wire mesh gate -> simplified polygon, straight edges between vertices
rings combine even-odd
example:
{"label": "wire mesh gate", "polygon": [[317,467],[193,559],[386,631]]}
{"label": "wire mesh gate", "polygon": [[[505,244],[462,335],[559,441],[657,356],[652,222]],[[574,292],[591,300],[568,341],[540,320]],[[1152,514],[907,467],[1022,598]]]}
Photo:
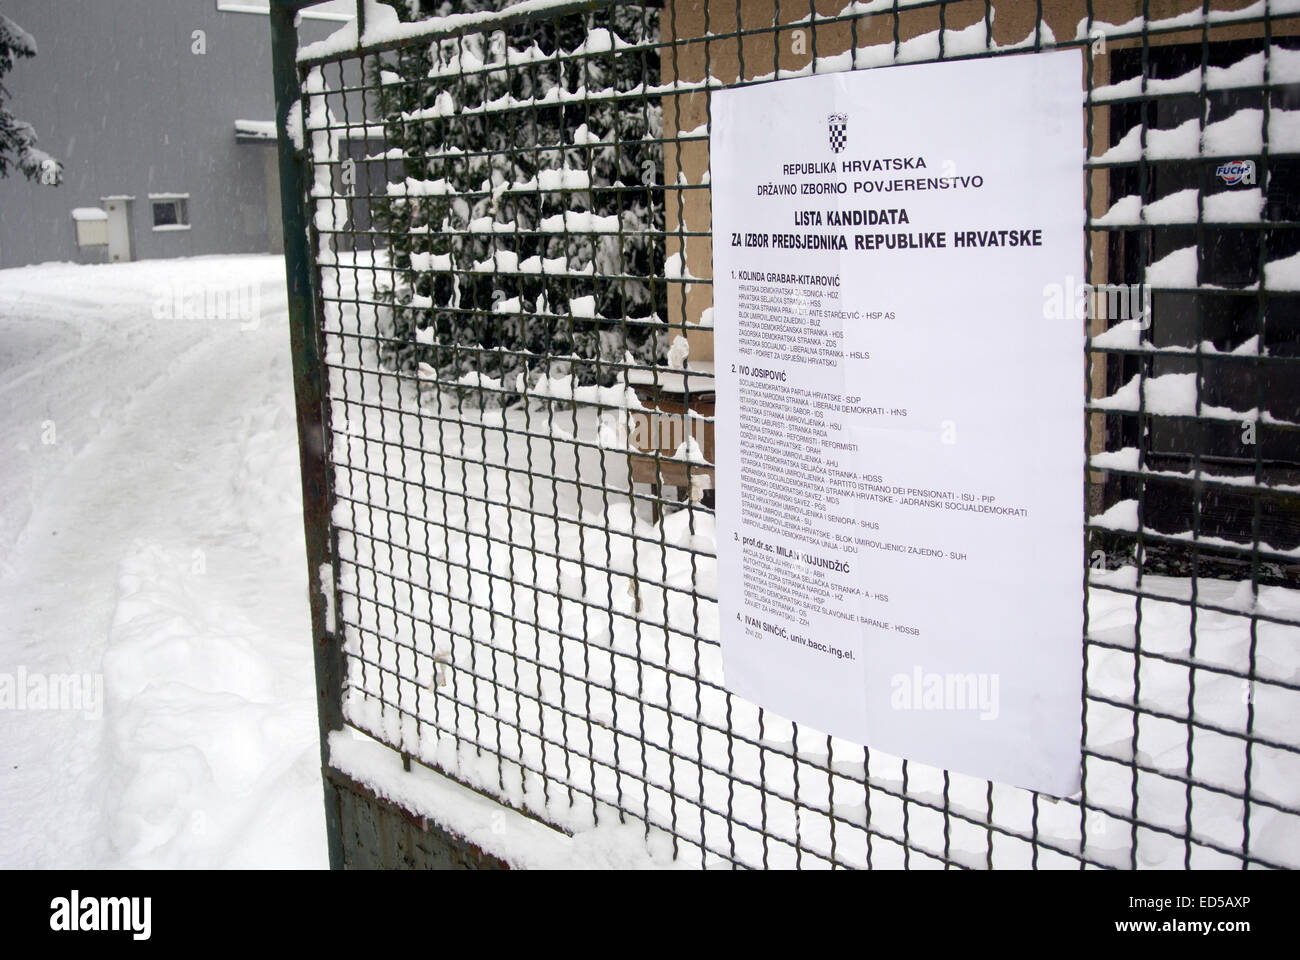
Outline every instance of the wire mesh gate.
{"label": "wire mesh gate", "polygon": [[[358,30],[294,53],[291,0],[273,11],[289,270],[307,517],[324,734],[345,725],[500,801],[567,831],[632,823],[650,850],[701,866],[999,867],[1296,866],[1300,859],[1300,386],[1300,3],[775,2],[553,3],[399,24],[375,3],[358,4]],[[712,512],[712,398],[708,134],[710,90],[824,72],[1069,47],[1081,47],[1086,61],[1088,349],[1080,368],[1088,402],[1087,544],[1079,568],[1085,586],[1083,792],[1060,800],[920,765],[804,729],[731,696],[721,685]],[[1133,312],[1116,290],[1141,294]]]}

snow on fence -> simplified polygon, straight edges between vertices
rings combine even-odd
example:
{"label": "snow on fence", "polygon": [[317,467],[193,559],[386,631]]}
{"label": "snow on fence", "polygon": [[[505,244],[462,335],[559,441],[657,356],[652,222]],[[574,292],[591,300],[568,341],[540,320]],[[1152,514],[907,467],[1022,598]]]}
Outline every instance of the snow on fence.
{"label": "snow on fence", "polygon": [[[1300,866],[1300,315],[1300,2],[1184,4],[1166,20],[1143,20],[1141,3],[1057,4],[870,0],[843,6],[788,2],[630,4],[532,0],[503,11],[399,24],[391,8],[365,0],[357,24],[298,53],[298,98],[306,158],[316,362],[299,381],[300,405],[322,397],[329,512],[309,519],[309,541],[328,542],[322,634],[341,661],[321,708],[357,734],[591,843],[613,862],[785,867],[1039,867]],[[1088,256],[1080,289],[1142,284],[1143,316],[1079,314],[1090,335],[1079,373],[1088,398],[1087,544],[1079,565],[1086,592],[1083,792],[1056,799],[906,761],[789,722],[726,692],[720,668],[712,495],[712,324],[708,144],[710,90],[817,73],[1079,46],[1086,61]],[[386,788],[354,749],[330,754],[341,771],[418,808],[418,770]],[[365,139],[360,163],[339,144]]]}

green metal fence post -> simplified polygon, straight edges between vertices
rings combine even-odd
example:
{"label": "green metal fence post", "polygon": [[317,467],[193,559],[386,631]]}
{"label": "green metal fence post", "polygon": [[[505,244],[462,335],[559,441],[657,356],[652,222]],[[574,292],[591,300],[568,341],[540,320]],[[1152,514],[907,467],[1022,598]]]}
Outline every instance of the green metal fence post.
{"label": "green metal fence post", "polygon": [[333,574],[326,581],[321,572],[333,570],[329,523],[330,509],[328,461],[319,333],[312,294],[313,266],[307,232],[305,164],[288,133],[288,115],[300,95],[296,64],[297,40],[295,17],[298,9],[308,5],[298,0],[273,0],[270,14],[281,199],[291,343],[299,446],[305,535],[320,734],[322,776],[330,868],[340,869],[343,862],[338,791],[327,775],[329,732],[342,729],[342,666],[339,639],[331,633],[328,615],[334,592]]}

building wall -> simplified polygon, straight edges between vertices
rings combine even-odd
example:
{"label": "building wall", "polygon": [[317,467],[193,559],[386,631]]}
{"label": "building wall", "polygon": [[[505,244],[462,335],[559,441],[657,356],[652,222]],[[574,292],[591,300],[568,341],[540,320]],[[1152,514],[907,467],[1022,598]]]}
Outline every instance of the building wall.
{"label": "building wall", "polygon": [[[65,180],[57,189],[26,181],[21,175],[0,180],[0,268],[52,260],[102,260],[102,247],[78,251],[70,212],[75,207],[100,206],[102,196],[131,195],[132,259],[271,251],[271,220],[267,208],[266,143],[237,143],[234,136],[235,119],[274,119],[269,17],[262,15],[218,11],[216,0],[98,0],[84,3],[44,0],[6,0],[3,12],[35,36],[39,55],[18,62],[6,79],[15,114],[35,125],[40,146],[64,162]],[[189,193],[190,231],[153,231],[149,193]],[[339,23],[304,20],[301,37],[307,42],[329,35]],[[193,53],[195,30],[205,31],[206,53]]]}

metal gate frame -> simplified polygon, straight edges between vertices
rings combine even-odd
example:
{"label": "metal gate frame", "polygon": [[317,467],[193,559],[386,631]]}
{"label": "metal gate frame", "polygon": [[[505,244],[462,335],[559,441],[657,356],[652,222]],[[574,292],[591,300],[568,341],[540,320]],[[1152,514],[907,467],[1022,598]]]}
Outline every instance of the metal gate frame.
{"label": "metal gate frame", "polygon": [[290,135],[290,109],[299,99],[296,16],[299,10],[314,5],[306,0],[271,0],[270,9],[275,110],[291,348],[302,489],[312,641],[317,691],[318,720],[329,862],[332,870],[344,867],[340,806],[341,794],[329,775],[328,734],[343,729],[341,648],[329,631],[326,614],[332,586],[331,560],[329,484],[324,403],[321,370],[323,352],[313,289],[314,265],[309,246],[306,207],[307,184],[304,160]]}
{"label": "metal gate frame", "polygon": [[[1138,867],[1139,831],[1170,837],[1185,844],[1184,866],[1192,866],[1193,853],[1216,853],[1239,862],[1242,868],[1286,865],[1251,847],[1252,807],[1263,806],[1287,817],[1300,827],[1300,804],[1253,794],[1250,781],[1253,752],[1257,745],[1295,757],[1300,754],[1300,744],[1262,736],[1255,731],[1256,713],[1253,696],[1259,683],[1281,693],[1300,694],[1300,685],[1295,680],[1259,675],[1256,663],[1259,627],[1263,622],[1300,629],[1300,621],[1289,614],[1272,614],[1255,606],[1248,611],[1223,607],[1197,597],[1202,562],[1212,569],[1215,556],[1226,550],[1249,568],[1252,597],[1258,597],[1266,563],[1286,562],[1290,555],[1284,550],[1267,551],[1260,534],[1263,494],[1294,505],[1300,502],[1300,493],[1266,483],[1262,455],[1257,449],[1255,472],[1246,484],[1235,483],[1253,499],[1253,542],[1234,549],[1206,541],[1202,557],[1201,492],[1206,486],[1234,486],[1203,471],[1199,445],[1192,475],[1184,479],[1164,477],[1162,481],[1182,484],[1193,494],[1196,523],[1190,542],[1192,549],[1191,598],[1178,600],[1144,586],[1142,561],[1150,550],[1180,539],[1147,527],[1143,520],[1146,486],[1160,471],[1146,463],[1143,452],[1135,465],[1107,462],[1107,473],[1130,480],[1137,490],[1137,524],[1131,532],[1139,562],[1135,584],[1100,583],[1090,576],[1091,551],[1084,553],[1085,590],[1101,589],[1132,596],[1137,607],[1137,638],[1132,648],[1134,697],[1130,703],[1116,700],[1089,689],[1088,654],[1108,650],[1125,652],[1124,644],[1089,636],[1085,619],[1084,759],[1119,765],[1131,779],[1131,804],[1127,810],[1099,801],[1089,802],[1087,780],[1082,798],[1066,801],[1077,810],[1080,838],[1077,852],[1054,844],[1038,833],[1040,805],[1058,802],[1036,794],[1026,796],[1032,810],[1030,831],[1011,830],[994,821],[994,785],[989,783],[987,818],[983,821],[949,805],[948,772],[944,771],[942,796],[910,792],[905,760],[901,790],[889,783],[873,783],[869,772],[861,778],[867,801],[865,821],[855,826],[867,834],[868,865],[872,839],[901,846],[904,866],[915,856],[947,868],[972,866],[949,852],[949,831],[956,822],[988,830],[988,867],[994,866],[994,835],[1029,844],[1032,866],[1040,866],[1040,855],[1050,854],[1054,861],[1066,860],[1081,869],[1114,865],[1089,855],[1086,848],[1090,828],[1118,825],[1132,836],[1128,866]],[[499,866],[502,862],[432,824],[407,814],[330,765],[328,734],[346,728],[343,706],[346,673],[342,638],[332,630],[332,620],[343,599],[339,592],[338,531],[331,521],[334,500],[330,453],[332,443],[326,380],[324,316],[319,274],[312,254],[319,236],[309,217],[311,180],[308,161],[294,146],[290,134],[290,109],[304,98],[304,82],[308,65],[298,61],[295,13],[321,0],[271,0],[276,111],[290,317],[311,605],[330,862],[332,867],[389,865],[428,866],[450,865]],[[1079,37],[1054,41],[1042,33],[1043,4],[1037,3],[1037,29],[1021,51],[1077,47],[1087,52],[1090,79],[1097,43],[1134,43],[1141,50],[1144,67],[1149,50],[1162,34],[1198,35],[1204,51],[1208,51],[1213,31],[1226,25],[1261,29],[1266,43],[1271,42],[1275,26],[1286,20],[1289,35],[1295,35],[1298,11],[1274,14],[1267,9],[1222,13],[1220,4],[1206,1],[1200,8],[1199,19],[1189,13],[1164,25],[1151,23],[1150,2],[1137,4],[1143,17],[1141,24],[1093,28],[1102,21],[1091,2],[1086,3],[1087,27]],[[853,32],[855,49],[859,25],[876,16],[892,19],[896,58],[901,45],[899,24],[916,13],[937,13],[939,26],[938,59],[944,59],[945,17],[951,9],[979,4],[979,0],[904,0],[861,15],[844,11],[829,16],[818,11],[820,5],[809,1],[804,19],[786,19],[781,15],[795,4],[765,1],[761,5],[772,12],[770,26],[746,27],[740,9],[761,6],[748,0],[737,0],[735,24],[709,34],[715,42],[733,38],[739,42],[766,34],[777,36],[812,25],[813,60],[816,64],[817,30],[846,23]],[[1087,351],[1094,370],[1084,378],[1089,398],[1089,454],[1105,453],[1106,417],[1117,416],[1114,410],[1092,402],[1105,391],[1105,376],[1097,381],[1097,366],[1110,357],[1137,358],[1140,385],[1153,376],[1151,365],[1163,352],[1151,346],[1095,346],[1092,339],[1098,331],[1089,326]],[[1196,659],[1196,622],[1200,610],[1244,617],[1249,621],[1250,649],[1247,663],[1220,667]],[[1248,694],[1246,705],[1248,719],[1245,732],[1222,728],[1197,718],[1193,706],[1197,671],[1239,680]],[[1191,610],[1192,650],[1186,657],[1141,649],[1142,604],[1145,600],[1181,604]],[[1245,788],[1235,789],[1201,780],[1194,771],[1191,743],[1194,732],[1244,741],[1246,756]],[[1139,722],[1145,717],[1188,727],[1187,769],[1181,775],[1139,758]],[[1099,752],[1087,744],[1087,714],[1089,701],[1133,713],[1132,753],[1126,757]],[[1193,794],[1241,802],[1243,839],[1238,850],[1208,838],[1193,825]],[[1144,705],[1138,694],[1143,658],[1187,668],[1191,686],[1186,704]],[[1144,820],[1139,805],[1139,780],[1144,777],[1161,779],[1186,791],[1186,824],[1175,826]],[[516,12],[452,29],[448,37],[609,6],[596,0],[577,0],[551,7]],[[1099,214],[1093,191],[1108,168],[1128,162],[1099,160],[1093,150],[1093,125],[1089,124],[1088,200],[1090,216],[1087,249],[1090,273],[1094,256],[1103,248],[1110,228],[1094,222]],[[903,827],[902,837],[873,832],[870,803],[873,789],[902,803]],[[1262,344],[1268,291],[1265,230],[1258,229],[1258,280],[1254,289]],[[826,815],[826,811],[801,806],[797,793],[798,772],[801,766],[830,780],[837,776],[830,759],[829,755],[820,764],[805,760],[796,745],[784,752],[796,771],[795,807]],[[326,60],[356,59],[397,49],[408,43],[432,40],[432,33],[373,44],[358,43],[355,48]],[[908,808],[929,819],[936,815],[942,818],[942,835],[924,843],[908,833]],[[1300,372],[1300,359],[1284,356],[1265,357],[1262,349],[1252,363],[1257,374],[1267,366],[1277,376]],[[954,60],[1018,52],[1008,48],[992,49],[993,1],[982,3],[989,40],[982,51],[958,53]],[[1204,377],[1204,354],[1199,347],[1195,352],[1197,375],[1196,411],[1188,419],[1198,427],[1203,421],[1201,387]],[[1123,412],[1145,426],[1157,415],[1146,410],[1146,392],[1138,389],[1138,409]],[[1268,177],[1270,159],[1296,156],[1292,153],[1270,152],[1266,143],[1258,155],[1262,178]],[[1203,61],[1201,82],[1197,93],[1202,128],[1209,118]],[[1146,107],[1162,94],[1148,92],[1145,84],[1126,100]],[[1094,522],[1093,515],[1086,528],[1095,539],[1115,533],[1114,524]],[[825,854],[801,848],[797,837],[794,844],[798,864],[807,855],[815,862],[825,862]],[[1189,292],[1196,298],[1198,325],[1202,322],[1204,284],[1198,281]],[[670,49],[673,58],[687,40],[660,37],[658,47]],[[1260,88],[1267,118],[1273,88],[1266,73]],[[1299,223],[1288,220],[1265,224],[1271,229],[1282,232],[1300,229]],[[1156,224],[1144,224],[1141,243],[1146,244],[1163,229]],[[357,0],[358,38],[365,33],[365,4]],[[840,818],[831,800],[832,844],[831,866],[843,865],[833,855],[834,822]],[[1195,227],[1198,239],[1203,235],[1204,222],[1199,199]],[[1092,498],[1090,513],[1097,513],[1099,494],[1095,486],[1083,496]],[[1086,112],[1100,109],[1090,82]],[[675,233],[683,251],[688,235],[679,219]],[[775,76],[798,75],[794,70],[781,73],[780,52],[776,52]],[[368,829],[368,836],[386,838],[366,845],[357,838]],[[1137,164],[1145,184],[1147,161],[1143,153]],[[1088,477],[1096,481],[1103,468],[1095,461]],[[1257,375],[1261,400],[1255,410],[1264,411],[1262,377]],[[392,743],[409,768],[412,758]],[[430,843],[415,843],[414,836],[434,837]],[[681,140],[664,138],[665,147],[675,142],[680,154]],[[755,82],[747,78],[742,57],[741,83]],[[1142,121],[1142,139],[1145,144],[1148,126]],[[1106,107],[1126,101],[1117,98],[1107,101]],[[663,184],[665,203],[672,184]],[[647,836],[652,827],[646,820]]]}

